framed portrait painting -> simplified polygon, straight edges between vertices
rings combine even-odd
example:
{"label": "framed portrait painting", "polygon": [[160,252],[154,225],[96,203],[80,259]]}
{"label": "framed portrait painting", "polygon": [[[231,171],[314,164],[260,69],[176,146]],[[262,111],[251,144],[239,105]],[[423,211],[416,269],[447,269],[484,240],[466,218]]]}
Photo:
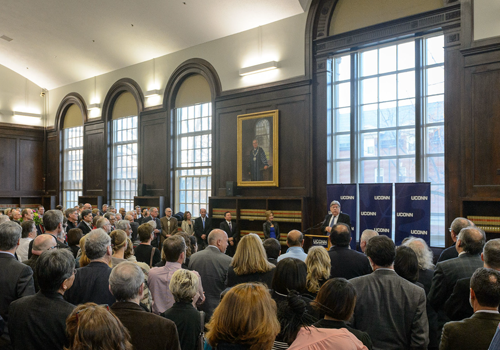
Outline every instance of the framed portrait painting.
{"label": "framed portrait painting", "polygon": [[279,175],[279,137],[279,110],[270,111],[241,115],[237,116],[237,174],[238,186],[255,187],[278,187]]}

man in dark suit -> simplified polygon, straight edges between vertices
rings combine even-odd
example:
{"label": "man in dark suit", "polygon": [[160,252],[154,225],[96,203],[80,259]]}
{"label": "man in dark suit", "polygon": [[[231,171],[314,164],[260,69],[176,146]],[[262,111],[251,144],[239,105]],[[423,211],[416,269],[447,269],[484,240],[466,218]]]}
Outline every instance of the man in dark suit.
{"label": "man in dark suit", "polygon": [[32,269],[28,266],[18,261],[14,255],[21,239],[22,229],[20,225],[14,222],[6,222],[0,225],[0,315],[6,323],[4,333],[0,335],[0,347],[5,346],[9,348],[10,341],[8,325],[9,321],[9,305],[14,301],[22,297],[35,294]]}
{"label": "man in dark suit", "polygon": [[[31,271],[36,272],[36,266],[39,258],[41,254],[45,251],[50,250],[57,246],[56,239],[52,235],[48,234],[44,234],[37,236],[34,240],[31,258],[23,262],[27,265],[33,270]],[[39,289],[38,281],[36,273],[33,273],[33,278],[34,282],[35,292],[38,292],[40,288]]]}
{"label": "man in dark suit", "polygon": [[194,220],[194,233],[197,239],[198,249],[199,251],[204,249],[208,245],[207,240],[208,235],[212,230],[212,218],[207,217],[205,207],[200,210],[200,216]]}
{"label": "man in dark suit", "polygon": [[90,264],[77,270],[76,278],[72,287],[64,296],[67,301],[75,305],[91,302],[98,304],[104,304],[111,305],[116,301],[114,297],[110,292],[108,283],[111,270],[109,264],[111,260],[112,254],[111,240],[108,234],[102,229],[97,229],[87,234],[85,242],[85,251],[87,256],[90,260]]}
{"label": "man in dark suit", "polygon": [[459,256],[456,258],[444,261],[437,264],[435,269],[431,287],[428,297],[429,303],[438,313],[438,324],[439,330],[449,320],[445,313],[444,308],[445,303],[452,293],[456,283],[460,279],[472,276],[475,270],[483,265],[480,257],[485,241],[485,236],[483,231],[473,227],[466,227],[459,232],[456,246]]}
{"label": "man in dark suit", "polygon": [[82,220],[79,224],[77,228],[81,229],[84,235],[88,234],[92,229],[92,222],[93,218],[91,210],[83,210],[81,216],[82,216]]}
{"label": "man in dark suit", "polygon": [[141,269],[137,264],[130,262],[123,262],[115,267],[109,277],[109,287],[112,293],[118,301],[111,306],[111,309],[129,331],[131,338],[131,342],[135,350],[162,350],[167,349],[180,350],[179,339],[176,326],[173,322],[163,317],[145,311],[140,305],[144,289],[144,275]]}
{"label": "man in dark suit", "polygon": [[374,272],[368,275],[355,278],[350,280],[357,292],[357,299],[352,322],[353,328],[366,332],[370,335],[375,350],[426,349],[428,342],[428,324],[426,312],[426,301],[424,289],[398,276],[394,270],[395,248],[394,242],[386,236],[382,235],[371,238],[367,246],[366,253]]}
{"label": "man in dark suit", "polygon": [[75,307],[63,299],[63,293],[72,286],[75,276],[75,262],[72,254],[68,249],[44,251],[38,260],[35,272],[41,289],[37,294],[19,299],[11,304],[9,308],[11,339],[15,349],[33,350],[42,349],[60,349],[69,345],[66,336],[66,319],[73,311]]}
{"label": "man in dark suit", "polygon": [[220,229],[227,233],[229,245],[227,249],[226,254],[233,258],[236,250],[237,243],[239,240],[239,232],[236,223],[232,221],[231,213],[228,210],[224,215],[225,220],[220,223]]}
{"label": "man in dark suit", "polygon": [[[451,320],[456,321],[471,317],[474,312],[469,301],[471,278],[464,278],[457,281],[452,294],[446,302],[444,307],[446,314]],[[500,271],[500,239],[492,239],[485,243],[483,252],[481,254],[481,258],[484,267]]]}
{"label": "man in dark suit", "polygon": [[451,246],[443,250],[440,255],[437,261],[438,263],[444,261],[458,257],[458,253],[455,246],[459,232],[464,228],[470,226],[475,226],[472,222],[465,218],[461,217],[456,217],[453,221],[449,230],[453,243]]}
{"label": "man in dark suit", "polygon": [[[63,227],[63,213],[59,210],[50,210],[45,213],[43,220],[43,224],[45,229],[45,233],[51,235],[55,238],[57,245],[57,249],[63,249],[68,247],[64,242],[66,232]],[[28,254],[28,259],[31,258],[34,241],[31,241],[29,245]]]}
{"label": "man in dark suit", "polygon": [[66,234],[70,229],[77,228],[78,224],[79,214],[78,209],[72,208],[68,208],[70,209],[66,209],[65,213],[64,213],[67,219],[67,221]]}
{"label": "man in dark suit", "polygon": [[221,292],[225,289],[225,282],[229,266],[232,260],[230,257],[224,254],[228,246],[228,236],[225,231],[218,229],[213,229],[208,236],[208,247],[204,250],[193,254],[190,258],[188,269],[197,271],[200,275],[203,283],[203,288],[205,292],[205,302],[199,307],[206,313],[206,320],[209,320],[212,315],[215,308],[219,305]]}
{"label": "man in dark suit", "polygon": [[162,225],[160,220],[158,217],[158,213],[159,215],[158,209],[154,207],[150,208],[150,214],[148,217],[144,217],[142,222],[143,224],[148,222],[149,221],[155,221],[156,225],[156,227],[153,231],[154,235],[154,239],[152,240],[151,245],[156,248],[161,250],[163,240],[162,229]]}
{"label": "man in dark suit", "polygon": [[470,289],[470,302],[473,307],[474,313],[472,317],[463,320],[446,323],[444,327],[440,346],[440,350],[487,350],[489,347],[498,325],[500,321],[500,316],[498,309],[500,302],[500,273],[496,270],[485,268],[479,268],[472,274]]}
{"label": "man in dark suit", "polygon": [[331,278],[336,277],[340,277],[348,279],[370,274],[372,271],[368,258],[362,253],[350,249],[349,246],[351,239],[350,228],[345,224],[341,223],[333,226],[330,234],[330,238],[332,245],[328,253],[331,260]]}
{"label": "man in dark suit", "polygon": [[330,205],[330,212],[332,213],[327,215],[324,220],[321,228],[321,232],[327,235],[329,235],[333,226],[339,223],[343,223],[349,226],[349,231],[351,231],[351,225],[350,216],[347,214],[341,213],[341,207],[339,201],[333,200]]}

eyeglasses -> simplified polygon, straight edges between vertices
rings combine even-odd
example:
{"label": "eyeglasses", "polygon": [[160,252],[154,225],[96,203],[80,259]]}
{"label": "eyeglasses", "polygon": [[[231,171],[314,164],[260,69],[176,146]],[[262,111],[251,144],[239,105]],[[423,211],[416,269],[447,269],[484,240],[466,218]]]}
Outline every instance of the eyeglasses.
{"label": "eyeglasses", "polygon": [[452,231],[452,228],[448,228],[448,230],[451,234]]}
{"label": "eyeglasses", "polygon": [[[80,312],[84,311],[94,306],[90,306],[85,308],[84,308],[80,310],[75,314],[77,322],[79,322],[79,316]],[[103,305],[97,305],[97,307],[104,307],[108,310],[106,311],[110,311],[109,305],[105,304],[101,304]]]}
{"label": "eyeglasses", "polygon": [[56,246],[49,247],[47,250],[58,249],[59,248],[57,244]]}

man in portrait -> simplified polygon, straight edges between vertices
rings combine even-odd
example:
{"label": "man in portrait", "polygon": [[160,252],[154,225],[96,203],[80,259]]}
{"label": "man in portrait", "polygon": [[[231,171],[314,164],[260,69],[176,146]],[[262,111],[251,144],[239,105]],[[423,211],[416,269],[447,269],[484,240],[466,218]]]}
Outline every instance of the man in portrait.
{"label": "man in portrait", "polygon": [[261,170],[267,170],[269,166],[266,155],[263,149],[259,147],[258,140],[254,139],[253,142],[253,147],[250,152],[249,159],[249,175],[251,181],[262,181],[262,175]]}

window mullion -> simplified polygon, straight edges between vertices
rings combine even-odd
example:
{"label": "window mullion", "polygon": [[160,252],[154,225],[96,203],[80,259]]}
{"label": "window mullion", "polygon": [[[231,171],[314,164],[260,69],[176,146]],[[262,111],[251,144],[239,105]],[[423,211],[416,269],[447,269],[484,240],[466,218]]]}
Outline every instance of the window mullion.
{"label": "window mullion", "polygon": [[423,68],[422,70],[423,62],[423,41],[420,37],[415,40],[415,181],[419,182],[423,181],[423,144],[422,140],[423,132],[422,128],[423,122],[423,103],[422,99],[423,91]]}
{"label": "window mullion", "polygon": [[351,157],[350,165],[351,173],[351,183],[357,183],[359,175],[358,174],[358,105],[358,99],[359,101],[358,92],[358,69],[359,71],[358,62],[358,53],[355,52],[351,54],[351,76],[350,74],[351,82],[351,102],[350,100],[351,108],[351,116],[350,125],[351,141],[350,139]]}

